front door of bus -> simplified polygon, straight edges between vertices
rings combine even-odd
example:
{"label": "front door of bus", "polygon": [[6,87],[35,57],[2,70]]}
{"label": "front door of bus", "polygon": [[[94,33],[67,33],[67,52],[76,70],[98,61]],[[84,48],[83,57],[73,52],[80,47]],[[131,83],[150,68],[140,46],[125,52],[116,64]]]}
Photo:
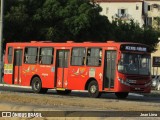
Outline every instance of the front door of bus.
{"label": "front door of bus", "polygon": [[12,84],[20,84],[21,82],[21,73],[22,69],[21,71],[22,65],[22,56],[23,50],[21,49],[15,49],[14,52],[14,65],[13,63],[14,70],[14,74],[12,75],[14,75],[13,79]]}
{"label": "front door of bus", "polygon": [[68,70],[69,56],[69,50],[58,50],[57,53],[57,57],[56,61],[57,65],[57,69],[56,73],[57,71],[56,82],[56,87],[59,88],[67,88],[67,83],[68,85],[67,80],[68,74]]}
{"label": "front door of bus", "polygon": [[115,73],[116,67],[116,60],[117,52],[114,50],[109,50],[105,51],[105,61],[104,66],[105,64],[104,71],[104,88],[108,88],[109,90],[113,88],[114,88]]}

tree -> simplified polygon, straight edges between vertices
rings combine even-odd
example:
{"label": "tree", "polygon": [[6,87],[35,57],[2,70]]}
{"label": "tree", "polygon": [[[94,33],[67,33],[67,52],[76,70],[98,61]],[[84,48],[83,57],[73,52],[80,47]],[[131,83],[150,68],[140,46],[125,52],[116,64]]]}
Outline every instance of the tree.
{"label": "tree", "polygon": [[[99,40],[104,41],[107,39],[107,32],[109,32],[110,23],[106,17],[99,14],[102,9],[96,4],[92,3],[88,0],[60,0],[62,1],[56,0],[20,0],[16,1],[14,0],[14,4],[12,6],[10,2],[10,4],[5,7],[7,7],[5,15],[5,36],[6,42],[10,40],[13,41],[28,41],[32,39],[45,40],[49,40],[62,42],[67,40],[82,41],[91,40],[95,41]],[[10,0],[6,1],[9,3]]]}
{"label": "tree", "polygon": [[156,30],[160,30],[160,17],[156,17],[155,21],[154,19],[155,28]]}
{"label": "tree", "polygon": [[42,5],[45,0],[5,0],[5,4],[4,22],[4,36],[5,42],[22,41],[27,41],[32,39],[36,36],[35,33],[35,27],[33,19],[32,19],[34,15],[38,8],[42,6]]}
{"label": "tree", "polygon": [[88,41],[96,41],[103,42],[109,39],[115,40],[116,41],[135,42],[147,44],[154,50],[158,42],[159,32],[150,27],[144,27],[142,28],[136,23],[132,20],[129,23],[118,20],[111,23],[109,22],[107,17],[100,15],[102,8],[98,5],[93,2],[90,2],[90,0],[5,0],[4,32],[4,36],[5,42],[21,41],[40,40],[48,40],[56,42],[63,42],[68,40],[72,40],[77,42]]}
{"label": "tree", "polygon": [[140,27],[139,24],[135,23],[132,19],[129,23],[121,21],[122,20],[117,20],[119,21],[113,21],[111,27],[112,25],[111,34],[111,39],[113,39],[118,42],[132,42],[146,44],[150,46],[152,51],[156,50],[154,48],[158,45],[156,44],[160,41],[158,41],[158,37],[160,36],[160,32],[157,31],[151,27]]}
{"label": "tree", "polygon": [[[60,1],[56,0],[47,0],[44,4],[42,8],[35,16],[38,24],[40,21],[43,26],[40,31],[43,31],[43,36],[48,39],[52,39],[54,41],[65,41],[69,39],[76,41],[95,40],[95,41],[99,39],[103,40],[106,39],[106,32],[109,31],[109,24],[110,24],[107,18],[108,17],[102,16],[99,14],[102,9],[97,5],[95,4],[91,4],[89,0],[64,0]],[[42,23],[41,21],[46,21]]]}

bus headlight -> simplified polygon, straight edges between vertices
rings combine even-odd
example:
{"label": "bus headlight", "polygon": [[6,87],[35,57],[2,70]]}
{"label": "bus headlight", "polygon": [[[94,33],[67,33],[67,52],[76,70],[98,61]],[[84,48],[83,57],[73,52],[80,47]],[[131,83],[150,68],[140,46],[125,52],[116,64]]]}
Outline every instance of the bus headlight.
{"label": "bus headlight", "polygon": [[151,85],[151,82],[148,83],[144,85],[146,87]]}
{"label": "bus headlight", "polygon": [[126,82],[121,78],[118,78],[118,81],[120,81],[120,83],[125,85],[130,86],[130,84]]}

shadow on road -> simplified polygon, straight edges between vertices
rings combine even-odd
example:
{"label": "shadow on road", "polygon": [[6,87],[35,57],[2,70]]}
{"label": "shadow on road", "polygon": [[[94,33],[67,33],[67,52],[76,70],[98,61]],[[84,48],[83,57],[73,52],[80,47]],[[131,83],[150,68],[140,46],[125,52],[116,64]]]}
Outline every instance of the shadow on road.
{"label": "shadow on road", "polygon": [[[72,91],[71,94],[67,95],[62,95],[56,94],[58,93],[54,90],[47,90],[49,91],[45,94],[37,94],[33,93],[31,88],[24,88],[12,87],[0,86],[0,92],[15,92],[16,94],[21,93],[27,94],[30,95],[35,95],[33,96],[37,95],[48,96],[53,96],[53,95],[57,97],[63,98],[66,97],[70,98],[79,97],[89,98],[88,92],[87,91],[83,92],[79,91]],[[160,101],[160,93],[155,96],[150,95],[146,94],[145,95],[139,94],[133,94],[131,92],[127,98],[122,100],[123,101],[131,101],[146,102],[159,103]],[[114,93],[103,93],[100,98],[97,99],[105,99],[110,100],[114,99],[115,100],[119,100],[121,99],[117,99],[117,98]],[[152,94],[154,93],[149,93]],[[90,98],[93,99],[95,98]]]}

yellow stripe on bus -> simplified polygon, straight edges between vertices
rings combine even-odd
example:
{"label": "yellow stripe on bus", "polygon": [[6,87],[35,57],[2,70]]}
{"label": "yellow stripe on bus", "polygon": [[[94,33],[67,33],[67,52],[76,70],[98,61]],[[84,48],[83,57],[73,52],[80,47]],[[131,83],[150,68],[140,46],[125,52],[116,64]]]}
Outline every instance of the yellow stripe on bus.
{"label": "yellow stripe on bus", "polygon": [[56,88],[56,90],[66,91],[65,90],[64,88]]}

